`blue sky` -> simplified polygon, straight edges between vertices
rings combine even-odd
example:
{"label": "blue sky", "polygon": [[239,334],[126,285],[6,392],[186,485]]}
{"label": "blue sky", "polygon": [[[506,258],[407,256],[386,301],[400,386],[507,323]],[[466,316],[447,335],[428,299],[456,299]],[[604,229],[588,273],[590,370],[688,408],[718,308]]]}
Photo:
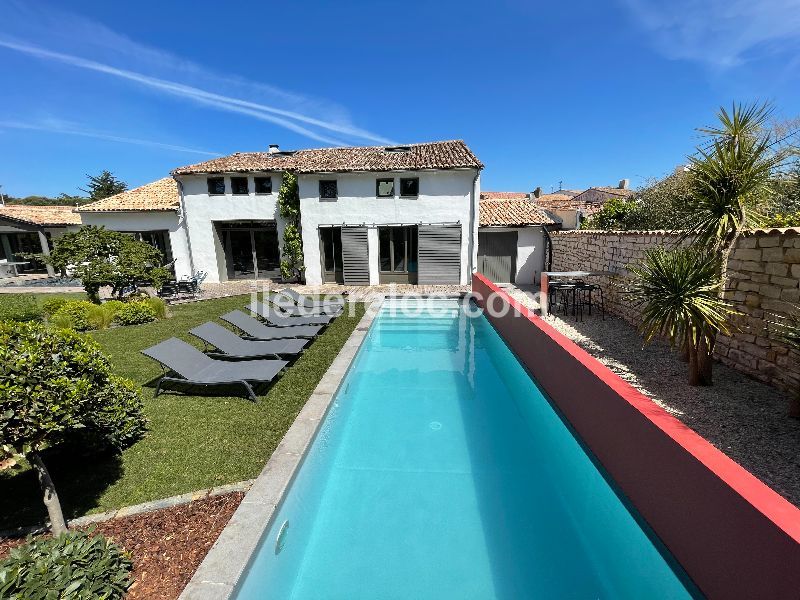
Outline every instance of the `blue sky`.
{"label": "blue sky", "polygon": [[800,0],[676,0],[668,3],[655,0],[556,2],[506,0],[314,2],[310,1],[194,2],[78,0],[59,3],[0,0],[0,75],[4,83],[0,101],[0,181],[4,193],[14,195],[76,193],[88,174],[108,169],[134,187],[166,175],[174,167],[230,152],[262,150],[274,142],[287,149],[343,144],[365,145],[463,138],[485,164],[482,189],[528,191],[538,186],[575,188],[612,184],[626,176],[634,185],[671,171],[697,144],[696,127],[712,123],[717,106],[735,101],[772,100],[781,116],[800,116]]}

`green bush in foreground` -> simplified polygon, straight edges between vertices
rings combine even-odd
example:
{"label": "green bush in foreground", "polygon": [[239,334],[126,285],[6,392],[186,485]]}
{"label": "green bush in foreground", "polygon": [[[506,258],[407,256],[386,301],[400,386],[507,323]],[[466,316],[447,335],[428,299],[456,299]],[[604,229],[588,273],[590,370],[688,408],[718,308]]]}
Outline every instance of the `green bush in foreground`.
{"label": "green bush in foreground", "polygon": [[133,325],[151,322],[156,320],[157,316],[156,311],[149,305],[147,301],[133,301],[135,302],[124,303],[114,315],[113,319],[117,324],[124,325]]}
{"label": "green bush in foreground", "polygon": [[73,300],[63,303],[48,320],[58,327],[65,328],[69,328],[79,331],[83,331],[101,329],[106,318],[102,311],[102,307],[85,300]]}
{"label": "green bush in foreground", "polygon": [[55,486],[41,455],[43,449],[52,447],[68,440],[79,443],[83,449],[92,450],[102,447],[121,450],[143,435],[147,427],[141,394],[132,382],[112,375],[109,359],[102,354],[97,343],[68,329],[47,328],[43,324],[2,322],[0,326],[0,459],[10,456],[25,456],[37,473],[54,534],[62,533],[66,527]]}
{"label": "green bush in foreground", "polygon": [[70,298],[63,296],[55,296],[49,298],[42,303],[42,306],[44,313],[47,317],[50,317],[60,310],[64,305],[71,301]]}
{"label": "green bush in foreground", "polygon": [[42,319],[43,313],[42,309],[33,296],[18,294],[0,295],[0,320],[8,320],[20,322],[39,321]]}
{"label": "green bush in foreground", "polygon": [[105,599],[110,600],[123,598],[131,583],[130,577],[132,563],[127,553],[103,536],[79,531],[71,531],[49,539],[28,539],[26,544],[11,550],[10,555],[0,563],[0,598],[8,598],[12,600],[74,600]]}

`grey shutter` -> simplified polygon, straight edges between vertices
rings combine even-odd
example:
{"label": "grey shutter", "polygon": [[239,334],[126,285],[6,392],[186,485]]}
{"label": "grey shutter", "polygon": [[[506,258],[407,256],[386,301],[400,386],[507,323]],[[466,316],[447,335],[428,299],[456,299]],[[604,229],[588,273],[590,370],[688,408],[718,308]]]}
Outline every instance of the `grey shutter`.
{"label": "grey shutter", "polygon": [[495,283],[513,283],[516,270],[517,240],[517,232],[479,232],[478,261],[478,271]]}
{"label": "grey shutter", "polygon": [[418,230],[418,284],[460,284],[461,263],[461,225],[419,225]]}
{"label": "grey shutter", "polygon": [[367,227],[342,227],[341,231],[342,249],[343,277],[344,285],[369,285],[369,266],[367,232]]}

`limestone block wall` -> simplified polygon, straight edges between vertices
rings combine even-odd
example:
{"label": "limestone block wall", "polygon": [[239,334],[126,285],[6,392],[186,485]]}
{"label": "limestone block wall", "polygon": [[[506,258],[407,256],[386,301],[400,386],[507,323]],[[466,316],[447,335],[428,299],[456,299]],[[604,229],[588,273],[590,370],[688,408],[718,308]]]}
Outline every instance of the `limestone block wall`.
{"label": "limestone block wall", "polygon": [[[783,390],[796,390],[800,384],[800,361],[797,355],[775,339],[774,327],[768,326],[768,321],[792,313],[795,305],[800,304],[800,228],[751,231],[740,237],[730,257],[728,265],[727,296],[743,315],[735,319],[738,330],[732,335],[719,337],[715,352],[719,361]],[[628,266],[641,260],[647,247],[674,245],[678,240],[677,234],[670,232],[647,232],[568,231],[551,233],[553,244],[553,271],[577,270],[602,271],[614,274],[597,279],[605,292],[606,310],[635,325],[639,324],[639,312],[623,291],[629,276]]]}

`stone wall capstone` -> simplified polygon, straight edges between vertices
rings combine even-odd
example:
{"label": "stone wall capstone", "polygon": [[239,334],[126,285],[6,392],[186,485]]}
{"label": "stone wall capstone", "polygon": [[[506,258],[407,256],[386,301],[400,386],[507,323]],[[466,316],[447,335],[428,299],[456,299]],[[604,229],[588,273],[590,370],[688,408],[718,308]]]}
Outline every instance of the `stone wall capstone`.
{"label": "stone wall capstone", "polygon": [[[766,320],[791,314],[794,306],[800,304],[800,228],[749,231],[739,238],[728,263],[727,297],[743,315],[734,319],[738,329],[732,336],[719,336],[714,355],[721,362],[782,390],[795,391],[800,387],[800,359],[775,337]],[[606,310],[635,325],[639,325],[640,313],[623,291],[630,277],[628,266],[642,261],[646,249],[657,246],[673,246],[680,239],[675,232],[622,231],[565,231],[551,233],[553,244],[553,271],[581,270],[614,273],[598,279],[604,290]]]}

